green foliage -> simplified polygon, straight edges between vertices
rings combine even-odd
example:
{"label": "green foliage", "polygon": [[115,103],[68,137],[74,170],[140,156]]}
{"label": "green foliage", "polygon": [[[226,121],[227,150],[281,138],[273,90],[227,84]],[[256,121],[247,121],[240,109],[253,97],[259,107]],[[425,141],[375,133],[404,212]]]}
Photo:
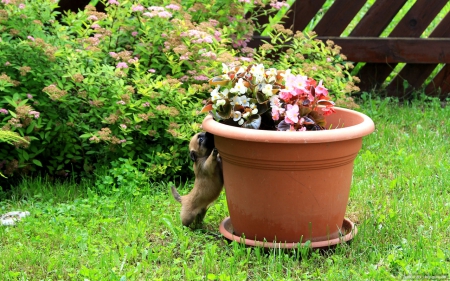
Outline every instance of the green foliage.
{"label": "green foliage", "polygon": [[120,158],[143,160],[141,168],[146,170],[151,180],[190,174],[187,146],[189,138],[199,130],[203,116],[196,114],[209,89],[206,77],[216,72],[221,63],[248,53],[241,52],[253,29],[251,21],[243,20],[242,11],[254,7],[238,1],[182,1],[176,4],[169,1],[105,1],[106,13],[97,12],[93,6],[87,6],[83,11],[63,15],[60,22],[56,20],[56,3],[50,0],[24,2],[8,1],[0,3],[0,95],[5,96],[0,101],[0,128],[18,133],[30,142],[13,151],[4,147],[0,148],[0,160],[7,161],[2,170],[10,176],[15,172],[23,174],[42,170],[51,174],[64,177],[73,172],[85,175],[91,175],[96,164],[107,164]]}
{"label": "green foliage", "polygon": [[96,181],[94,186],[91,188],[96,192],[106,195],[114,195],[121,197],[137,196],[141,194],[140,190],[143,185],[148,184],[149,177],[140,168],[139,164],[143,162],[143,160],[133,161],[131,159],[119,158],[111,163],[111,168],[102,174],[102,169],[97,169]]}

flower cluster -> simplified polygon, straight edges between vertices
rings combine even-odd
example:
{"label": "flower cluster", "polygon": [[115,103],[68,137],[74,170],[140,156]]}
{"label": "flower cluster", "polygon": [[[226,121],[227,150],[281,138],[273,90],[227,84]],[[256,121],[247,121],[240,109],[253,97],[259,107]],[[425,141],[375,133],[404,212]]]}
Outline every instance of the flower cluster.
{"label": "flower cluster", "polygon": [[328,89],[324,87],[322,80],[318,82],[312,78],[299,74],[295,75],[289,70],[278,70],[274,68],[265,68],[263,64],[254,64],[247,66],[230,66],[223,63],[223,75],[212,78],[209,83],[216,88],[211,92],[211,97],[201,112],[211,111],[215,118],[226,124],[256,129],[272,129],[282,131],[292,131],[323,130],[325,125],[325,116],[332,114],[334,103],[329,99]]}

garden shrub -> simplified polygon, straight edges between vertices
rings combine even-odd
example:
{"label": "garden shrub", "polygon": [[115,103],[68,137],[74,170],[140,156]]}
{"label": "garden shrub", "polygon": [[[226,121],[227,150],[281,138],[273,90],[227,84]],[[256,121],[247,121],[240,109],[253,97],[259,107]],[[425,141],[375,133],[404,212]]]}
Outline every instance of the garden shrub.
{"label": "garden shrub", "polygon": [[31,1],[19,0],[1,0],[0,8],[0,130],[17,132],[31,143],[15,142],[16,150],[0,146],[0,159],[4,164],[2,170],[7,175],[32,173],[39,170],[63,177],[73,172],[79,175],[91,174],[96,165],[106,165],[121,158],[141,161],[148,176],[151,180],[189,174],[188,140],[198,130],[203,116],[197,115],[202,102],[209,94],[208,76],[216,75],[221,63],[236,59],[249,60],[254,52],[245,46],[254,29],[252,22],[244,17],[244,11],[260,11],[264,4],[250,4],[245,1],[105,1],[106,13],[97,12],[92,5],[77,13],[69,13],[57,21],[56,1],[50,0]]}

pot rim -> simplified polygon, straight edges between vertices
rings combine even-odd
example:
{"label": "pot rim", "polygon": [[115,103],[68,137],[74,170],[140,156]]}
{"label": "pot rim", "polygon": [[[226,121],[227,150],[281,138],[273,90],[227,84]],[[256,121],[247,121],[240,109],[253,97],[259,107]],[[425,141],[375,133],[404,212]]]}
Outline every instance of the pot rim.
{"label": "pot rim", "polygon": [[343,112],[353,114],[359,117],[363,121],[355,125],[342,128],[318,131],[293,132],[289,131],[279,131],[257,130],[231,126],[220,123],[214,120],[212,115],[207,115],[202,123],[202,129],[217,136],[246,141],[274,143],[321,143],[350,140],[363,137],[373,132],[375,128],[375,126],[371,118],[364,114],[353,110],[338,107],[334,107],[337,115],[339,112]]}

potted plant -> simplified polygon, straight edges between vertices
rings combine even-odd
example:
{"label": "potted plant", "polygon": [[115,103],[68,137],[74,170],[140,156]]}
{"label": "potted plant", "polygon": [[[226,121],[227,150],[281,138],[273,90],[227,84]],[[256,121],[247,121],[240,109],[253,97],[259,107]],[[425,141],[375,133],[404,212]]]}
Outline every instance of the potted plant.
{"label": "potted plant", "polygon": [[313,247],[323,247],[349,240],[355,233],[356,229],[350,221],[344,218],[352,179],[353,162],[362,144],[362,137],[371,133],[375,127],[370,118],[356,111],[337,107],[331,100],[332,95],[340,100],[346,99],[342,91],[356,89],[352,81],[357,80],[346,71],[350,66],[344,62],[345,57],[332,42],[323,43],[314,39],[314,34],[297,34],[293,38],[285,30],[276,32],[272,39],[274,43],[284,36],[283,44],[290,40],[289,46],[283,45],[282,50],[271,48],[278,53],[277,59],[267,60],[268,45],[256,52],[253,63],[240,65],[235,63],[223,65],[223,75],[211,78],[210,83],[214,88],[202,111],[211,113],[203,120],[203,129],[215,135],[215,143],[222,159],[226,194],[230,218],[225,218],[219,230],[228,238],[240,241],[244,236],[246,245],[274,246],[272,242],[279,243],[276,247],[294,247],[300,242],[310,240]]}

